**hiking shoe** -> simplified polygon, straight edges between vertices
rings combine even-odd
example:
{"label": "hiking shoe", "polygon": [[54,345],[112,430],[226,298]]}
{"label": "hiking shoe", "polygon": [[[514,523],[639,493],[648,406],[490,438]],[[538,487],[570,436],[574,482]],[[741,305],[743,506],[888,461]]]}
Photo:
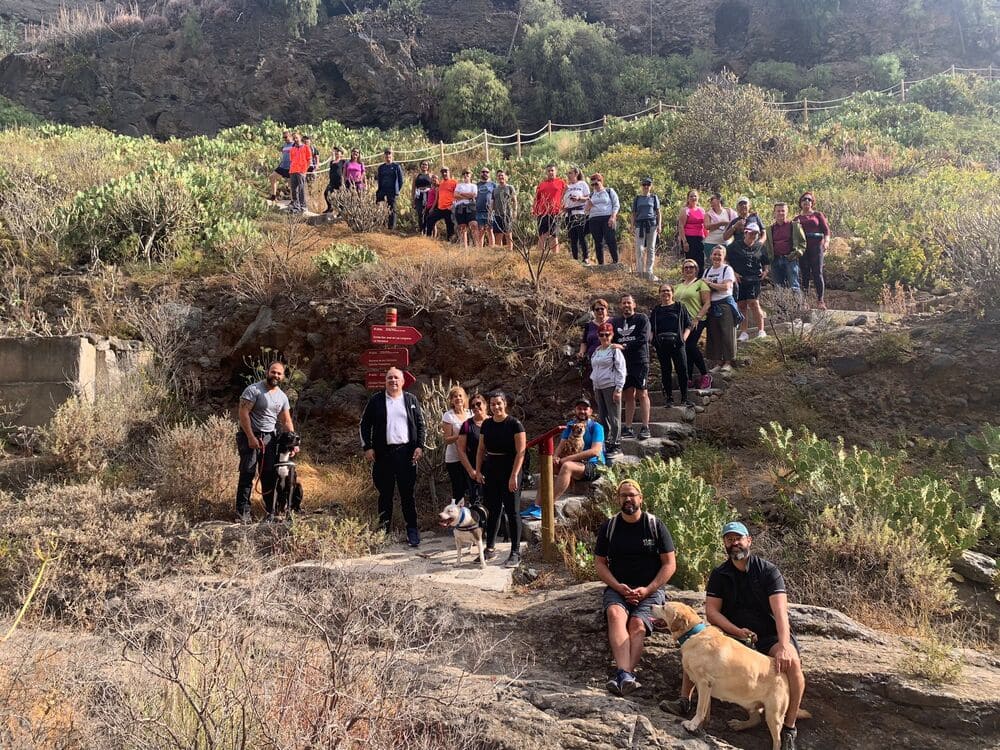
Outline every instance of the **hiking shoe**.
{"label": "hiking shoe", "polygon": [[749,333],[746,331],[744,331],[739,335],[738,340],[740,342],[745,342],[749,340]]}
{"label": "hiking shoe", "polygon": [[713,381],[712,375],[707,373],[701,377],[699,384],[699,389],[709,389],[712,387]]}
{"label": "hiking shoe", "polygon": [[694,408],[695,404],[689,399],[685,399],[684,404],[685,407],[690,408]]}
{"label": "hiking shoe", "polygon": [[250,509],[246,509],[237,513],[237,523],[244,524],[249,524],[253,522],[253,518]]}
{"label": "hiking shoe", "polygon": [[664,700],[659,702],[659,708],[663,711],[682,718],[688,718],[693,715],[694,706],[688,698],[683,697],[672,701]]}
{"label": "hiking shoe", "polygon": [[619,688],[622,696],[627,696],[634,692],[638,689],[639,685],[634,674],[630,672],[624,672],[619,684]]}
{"label": "hiking shoe", "polygon": [[665,401],[664,403],[665,407],[669,408],[674,406],[674,402],[672,397],[668,397]]}
{"label": "hiking shoe", "polygon": [[406,531],[407,541],[410,547],[417,548],[420,543],[420,537],[419,530],[415,527],[408,527]]}
{"label": "hiking shoe", "polygon": [[758,331],[756,338],[766,338],[767,334],[766,332],[763,328]]}
{"label": "hiking shoe", "polygon": [[503,565],[506,568],[517,568],[521,562],[519,553],[513,551]]}
{"label": "hiking shoe", "polygon": [[781,743],[781,750],[796,750],[796,746],[797,728],[791,727],[783,726],[780,733]]}
{"label": "hiking shoe", "polygon": [[496,553],[495,549],[489,548],[484,549],[484,560],[490,560],[496,558]]}
{"label": "hiking shoe", "polygon": [[651,434],[648,425],[643,425],[639,431],[638,436],[638,440],[645,440],[650,438]]}
{"label": "hiking shoe", "polygon": [[521,518],[540,520],[542,516],[542,511],[541,507],[533,503],[520,513]]}
{"label": "hiking shoe", "polygon": [[606,686],[607,690],[614,695],[618,696],[622,696],[621,683],[622,679],[625,673],[624,670],[618,670],[615,676],[607,681]]}
{"label": "hiking shoe", "polygon": [[630,425],[622,427],[622,438],[635,438],[635,433]]}

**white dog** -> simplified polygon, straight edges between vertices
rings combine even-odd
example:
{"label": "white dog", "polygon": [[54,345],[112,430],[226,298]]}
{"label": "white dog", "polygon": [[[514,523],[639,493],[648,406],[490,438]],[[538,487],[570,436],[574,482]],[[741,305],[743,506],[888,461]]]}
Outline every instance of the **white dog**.
{"label": "white dog", "polygon": [[464,500],[457,502],[453,501],[438,515],[442,526],[453,530],[457,555],[455,566],[461,565],[462,561],[464,545],[468,543],[470,554],[477,545],[480,567],[485,569],[486,565],[484,554],[483,529],[477,519],[470,510],[465,507]]}

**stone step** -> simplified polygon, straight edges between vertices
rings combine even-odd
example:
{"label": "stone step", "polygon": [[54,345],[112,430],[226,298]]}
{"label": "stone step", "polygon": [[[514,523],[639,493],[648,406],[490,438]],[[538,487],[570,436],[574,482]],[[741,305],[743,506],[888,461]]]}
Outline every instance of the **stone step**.
{"label": "stone step", "polygon": [[692,422],[695,420],[696,410],[690,407],[680,406],[667,407],[665,406],[653,406],[650,413],[651,421],[664,422]]}
{"label": "stone step", "polygon": [[668,438],[675,441],[680,441],[692,438],[695,433],[695,428],[690,423],[684,422],[657,422],[651,421],[649,427],[652,436],[656,438]]}
{"label": "stone step", "polygon": [[681,444],[671,439],[662,437],[652,437],[642,441],[632,438],[623,439],[622,452],[627,455],[643,458],[654,456],[659,456],[665,460],[678,456],[684,451]]}

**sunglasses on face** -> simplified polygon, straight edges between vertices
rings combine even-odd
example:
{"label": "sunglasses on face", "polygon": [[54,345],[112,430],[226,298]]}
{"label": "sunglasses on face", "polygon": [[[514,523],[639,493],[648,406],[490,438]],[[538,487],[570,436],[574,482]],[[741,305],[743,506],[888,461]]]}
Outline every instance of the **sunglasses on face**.
{"label": "sunglasses on face", "polygon": [[613,335],[610,333],[600,333],[598,334],[599,338],[609,338]]}
{"label": "sunglasses on face", "polygon": [[605,307],[597,307],[593,308],[594,313],[595,312],[602,311],[607,311],[607,308]]}

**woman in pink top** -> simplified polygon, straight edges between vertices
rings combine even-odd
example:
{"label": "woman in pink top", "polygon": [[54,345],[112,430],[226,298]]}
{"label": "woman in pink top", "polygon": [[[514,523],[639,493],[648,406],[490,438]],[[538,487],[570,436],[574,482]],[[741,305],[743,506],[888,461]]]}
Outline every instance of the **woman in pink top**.
{"label": "woman in pink top", "polygon": [[346,185],[355,189],[360,193],[365,189],[365,167],[361,160],[360,151],[357,149],[352,149],[350,159],[344,167],[344,180]]}
{"label": "woman in pink top", "polygon": [[678,217],[677,230],[685,258],[695,260],[698,265],[699,278],[703,271],[705,261],[704,257],[703,240],[705,236],[705,228],[704,224],[705,212],[698,204],[699,200],[699,194],[695,189],[688,193],[686,205],[681,209]]}

